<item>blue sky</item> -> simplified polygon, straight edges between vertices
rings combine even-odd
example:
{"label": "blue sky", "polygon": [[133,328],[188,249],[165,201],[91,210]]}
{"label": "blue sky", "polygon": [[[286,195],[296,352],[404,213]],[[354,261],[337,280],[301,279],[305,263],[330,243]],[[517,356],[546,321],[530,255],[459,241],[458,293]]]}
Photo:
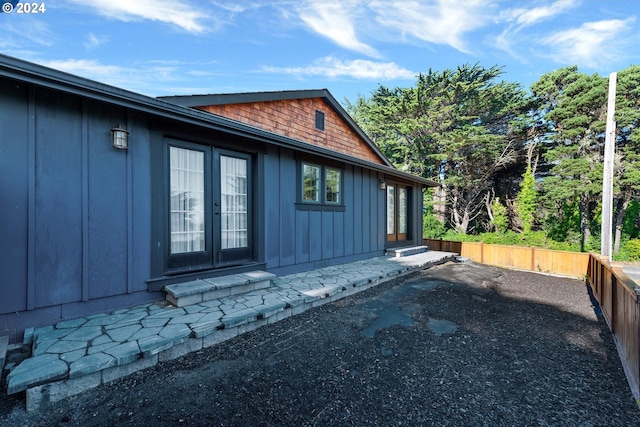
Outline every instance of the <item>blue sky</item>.
{"label": "blue sky", "polygon": [[417,74],[469,64],[504,66],[504,80],[520,82],[526,89],[543,74],[564,66],[577,65],[582,72],[605,75],[640,63],[640,2],[633,0],[414,0],[282,0],[213,1],[162,0],[44,0],[45,12],[36,14],[0,13],[0,52],[15,57],[151,96],[328,88],[338,101],[355,101],[358,95],[368,96],[378,85],[407,87],[414,85]]}

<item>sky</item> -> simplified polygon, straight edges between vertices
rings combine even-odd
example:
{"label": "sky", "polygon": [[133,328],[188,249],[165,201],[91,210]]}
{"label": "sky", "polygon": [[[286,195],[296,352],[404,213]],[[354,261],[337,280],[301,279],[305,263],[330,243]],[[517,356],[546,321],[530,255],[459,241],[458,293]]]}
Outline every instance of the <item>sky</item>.
{"label": "sky", "polygon": [[465,64],[503,67],[502,79],[519,83],[527,90],[542,74],[576,64],[583,73],[605,75],[640,63],[640,1],[629,0],[281,0],[214,1],[210,0],[54,0],[19,5],[16,0],[1,0],[4,13],[0,13],[0,53],[150,96],[252,92],[327,88],[340,103],[355,102],[358,96],[368,97],[380,85],[392,88],[414,86],[418,74],[455,68]]}

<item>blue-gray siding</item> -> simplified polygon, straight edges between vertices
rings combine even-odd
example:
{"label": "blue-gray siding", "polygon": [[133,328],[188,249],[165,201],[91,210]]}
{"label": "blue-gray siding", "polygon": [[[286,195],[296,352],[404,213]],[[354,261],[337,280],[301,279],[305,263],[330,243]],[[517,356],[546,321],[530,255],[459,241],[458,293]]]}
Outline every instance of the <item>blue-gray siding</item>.
{"label": "blue-gray siding", "polygon": [[[0,281],[3,296],[0,300],[0,335],[9,334],[14,340],[25,326],[37,326],[76,316],[157,299],[158,295],[147,292],[146,281],[149,277],[150,215],[149,140],[145,122],[136,123],[136,116],[128,118],[125,110],[44,89],[12,84],[2,81],[0,85],[0,255]],[[110,145],[110,128],[116,123],[126,123],[136,138],[128,152],[114,150]]]}
{"label": "blue-gray siding", "polygon": [[[174,132],[174,124],[188,142],[191,131],[194,141],[206,142],[208,133],[193,126],[185,127],[176,122],[156,120],[153,115],[70,94],[7,80],[0,80],[0,287],[0,335],[9,335],[12,342],[21,341],[24,327],[50,325],[63,320],[164,298],[160,292],[149,292],[149,281],[163,275],[161,242],[164,237],[161,219],[163,186],[162,134]],[[244,140],[245,148],[251,147],[259,168],[257,214],[265,215],[257,221],[256,261],[275,273],[282,274],[384,254],[385,245],[385,191],[378,188],[383,173],[345,163],[343,179],[344,208],[317,210],[297,203],[297,176],[299,164],[293,149]],[[110,128],[120,122],[132,132],[129,151],[121,151],[111,148]],[[415,224],[421,214],[421,204],[416,202],[413,208]],[[420,198],[420,185],[413,187],[415,201]]]}
{"label": "blue-gray siding", "polygon": [[265,229],[266,259],[267,269],[279,274],[383,254],[385,247],[385,191],[378,188],[382,174],[358,166],[346,165],[343,177],[344,182],[343,189],[344,209],[317,210],[296,203],[298,188],[296,184],[298,163],[292,150],[271,147],[265,157],[265,200],[267,220]]}

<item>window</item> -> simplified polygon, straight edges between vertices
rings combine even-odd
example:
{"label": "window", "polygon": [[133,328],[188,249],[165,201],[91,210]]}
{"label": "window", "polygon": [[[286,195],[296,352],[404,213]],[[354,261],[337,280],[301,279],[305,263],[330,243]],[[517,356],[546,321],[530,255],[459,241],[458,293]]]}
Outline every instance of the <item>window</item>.
{"label": "window", "polygon": [[326,188],[325,199],[326,203],[340,203],[341,189],[341,171],[336,169],[330,168],[326,168]]}
{"label": "window", "polygon": [[303,201],[312,202],[320,202],[320,179],[321,167],[307,164],[303,164]]}
{"label": "window", "polygon": [[302,180],[301,201],[304,203],[312,203],[332,205],[342,205],[342,170],[336,168],[316,165],[306,163],[302,163]]}
{"label": "window", "polygon": [[325,127],[325,115],[322,111],[316,110],[315,117],[315,126],[317,130],[319,130],[324,131]]}

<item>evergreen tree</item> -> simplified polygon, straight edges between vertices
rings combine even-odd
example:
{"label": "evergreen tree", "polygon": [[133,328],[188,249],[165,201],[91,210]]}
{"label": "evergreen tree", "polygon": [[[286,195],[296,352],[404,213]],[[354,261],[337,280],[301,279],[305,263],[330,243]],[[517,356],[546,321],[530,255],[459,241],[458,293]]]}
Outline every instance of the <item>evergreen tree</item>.
{"label": "evergreen tree", "polygon": [[498,198],[495,198],[492,203],[492,223],[495,228],[495,231],[499,233],[503,233],[507,231],[508,225],[507,209],[500,201]]}
{"label": "evergreen tree", "polygon": [[602,177],[603,172],[601,151],[604,140],[606,93],[607,89],[606,80],[596,74],[590,75],[579,73],[576,66],[561,69],[544,75],[532,87],[532,91],[543,107],[545,117],[552,132],[550,139],[551,147],[545,152],[545,160],[552,165],[549,176],[544,179],[543,187],[551,216],[565,204],[569,204],[577,198],[580,215],[581,250],[587,249],[590,242],[590,226],[592,209],[601,197]]}
{"label": "evergreen tree", "polygon": [[453,70],[433,71],[419,75],[416,87],[390,89],[380,86],[369,99],[359,98],[355,105],[348,105],[348,109],[360,125],[398,168],[440,181],[443,186],[442,196],[446,201],[446,218],[450,227],[463,232],[476,231],[479,216],[486,215],[483,201],[486,193],[492,188],[499,173],[517,162],[525,140],[530,106],[528,97],[518,84],[499,81],[502,71],[499,67],[484,68],[478,65],[464,65]]}
{"label": "evergreen tree", "polygon": [[520,185],[520,191],[517,197],[517,212],[523,226],[523,232],[527,233],[531,231],[535,218],[535,213],[538,208],[536,199],[537,193],[535,187],[535,179],[530,166],[528,166],[527,169],[523,175],[523,179]]}
{"label": "evergreen tree", "polygon": [[[616,100],[616,109],[615,118],[617,127],[616,150],[614,169],[614,186],[615,226],[614,249],[615,255],[620,251],[625,215],[634,200],[640,200],[640,66],[632,66],[618,73],[618,80]],[[626,238],[633,237],[628,233]]]}

